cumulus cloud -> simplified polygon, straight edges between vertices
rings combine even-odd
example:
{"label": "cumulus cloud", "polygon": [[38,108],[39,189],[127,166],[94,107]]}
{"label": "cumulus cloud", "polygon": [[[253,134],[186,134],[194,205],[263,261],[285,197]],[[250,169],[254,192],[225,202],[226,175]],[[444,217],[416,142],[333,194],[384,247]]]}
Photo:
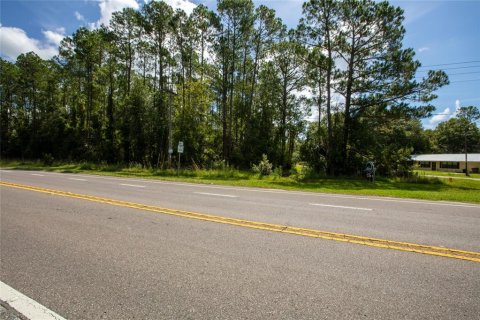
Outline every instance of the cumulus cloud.
{"label": "cumulus cloud", "polygon": [[456,110],[457,111],[461,106],[460,100],[457,99],[455,102]]}
{"label": "cumulus cloud", "polygon": [[431,118],[429,120],[429,125],[433,127],[435,127],[438,123],[443,122],[447,120],[451,117],[450,112],[451,114],[450,108],[446,107],[441,113],[437,114]]}
{"label": "cumulus cloud", "polygon": [[456,117],[461,107],[461,103],[460,100],[457,99],[455,102],[455,110],[451,117],[450,118]]}
{"label": "cumulus cloud", "polygon": [[59,46],[61,42],[65,36],[65,30],[64,28],[59,28],[54,31],[48,30],[46,31],[42,31],[43,34],[47,42],[53,45]]}
{"label": "cumulus cloud", "polygon": [[[100,0],[99,3],[100,13],[100,17],[98,21],[88,24],[90,28],[98,28],[103,24],[108,25],[111,19],[114,12],[119,11],[125,8],[132,8],[137,10],[140,6],[137,0]],[[163,0],[168,4],[174,9],[180,8],[184,10],[187,14],[191,14],[197,5],[187,0]],[[75,12],[76,19],[80,21],[85,21],[85,19],[79,12]],[[147,0],[145,0],[145,2],[150,2]]]}
{"label": "cumulus cloud", "polygon": [[422,47],[418,49],[418,52],[421,53],[425,51],[427,51],[431,49],[428,47]]}
{"label": "cumulus cloud", "polygon": [[189,15],[191,14],[197,5],[187,0],[163,0],[174,9],[181,9],[187,13]]}
{"label": "cumulus cloud", "polygon": [[20,54],[32,51],[44,59],[49,59],[58,53],[58,45],[63,38],[63,34],[65,31],[63,28],[52,31],[43,31],[45,38],[43,41],[29,37],[23,29],[12,27],[5,27],[0,25],[0,41],[1,55],[11,60],[15,60]]}
{"label": "cumulus cloud", "polygon": [[74,14],[77,20],[81,22],[85,22],[85,20],[84,16],[77,11],[75,11]]}
{"label": "cumulus cloud", "polygon": [[100,19],[96,22],[89,25],[93,28],[99,27],[101,24],[108,25],[112,17],[113,13],[117,11],[121,11],[122,9],[127,8],[139,9],[139,5],[137,0],[100,0],[99,4],[100,12]]}
{"label": "cumulus cloud", "polygon": [[456,117],[457,113],[461,106],[461,102],[457,99],[455,102],[455,108],[456,109],[452,110],[448,107],[444,109],[441,113],[437,114],[428,120],[428,123],[426,127],[429,129],[432,129],[442,122],[447,121],[452,118]]}

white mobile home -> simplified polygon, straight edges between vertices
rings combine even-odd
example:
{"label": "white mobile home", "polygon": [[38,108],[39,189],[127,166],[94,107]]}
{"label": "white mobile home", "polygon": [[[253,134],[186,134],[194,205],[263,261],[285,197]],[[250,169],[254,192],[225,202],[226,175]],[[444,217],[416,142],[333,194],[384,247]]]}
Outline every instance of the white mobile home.
{"label": "white mobile home", "polygon": [[[456,172],[460,173],[465,172],[466,165],[465,158],[465,154],[425,154],[421,155],[416,155],[412,156],[412,159],[416,168],[422,170],[441,171],[452,172]],[[471,173],[478,173],[480,169],[480,153],[472,153],[467,155],[468,165],[468,171]]]}

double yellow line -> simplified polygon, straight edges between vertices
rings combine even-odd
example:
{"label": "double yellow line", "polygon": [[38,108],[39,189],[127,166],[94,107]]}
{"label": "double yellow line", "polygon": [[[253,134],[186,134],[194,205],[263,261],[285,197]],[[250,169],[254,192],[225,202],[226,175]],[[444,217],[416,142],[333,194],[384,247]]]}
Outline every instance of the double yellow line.
{"label": "double yellow line", "polygon": [[232,218],[205,214],[174,209],[165,208],[137,203],[94,196],[44,188],[0,181],[0,186],[8,187],[32,191],[54,195],[67,197],[124,207],[188,218],[250,228],[303,236],[353,243],[402,251],[406,251],[476,262],[480,262],[480,252],[467,251],[403,242],[367,237],[303,228],[246,220]]}

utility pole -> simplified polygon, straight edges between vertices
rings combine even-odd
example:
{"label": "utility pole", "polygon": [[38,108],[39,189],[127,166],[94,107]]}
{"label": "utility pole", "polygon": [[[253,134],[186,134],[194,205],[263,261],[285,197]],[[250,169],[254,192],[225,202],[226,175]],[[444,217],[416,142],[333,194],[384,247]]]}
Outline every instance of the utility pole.
{"label": "utility pole", "polygon": [[172,93],[170,93],[169,96],[169,111],[168,130],[168,166],[170,169],[171,165],[171,160],[173,151],[172,146]]}
{"label": "utility pole", "polygon": [[464,142],[465,154],[465,170],[466,176],[469,176],[468,167],[468,161],[467,144],[467,126],[465,126]]}
{"label": "utility pole", "polygon": [[169,104],[168,125],[168,168],[172,168],[172,155],[173,151],[172,140],[173,139],[172,134],[172,119],[173,99],[173,95],[177,95],[173,90],[169,89],[164,89],[169,95]]}

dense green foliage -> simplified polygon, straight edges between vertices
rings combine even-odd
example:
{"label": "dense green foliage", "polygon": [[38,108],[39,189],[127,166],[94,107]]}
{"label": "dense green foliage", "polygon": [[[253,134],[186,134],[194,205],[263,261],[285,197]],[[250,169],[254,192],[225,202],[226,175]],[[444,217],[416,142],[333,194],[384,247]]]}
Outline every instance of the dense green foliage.
{"label": "dense green foliage", "polygon": [[[184,141],[183,166],[195,168],[214,167],[220,164],[249,169],[266,155],[274,166],[287,175],[296,161],[305,160],[313,169],[331,174],[351,174],[360,171],[366,160],[375,160],[382,172],[389,173],[403,170],[411,153],[435,150],[455,151],[448,146],[458,144],[442,138],[441,128],[429,137],[423,132],[419,119],[431,114],[435,108],[428,103],[435,98],[433,91],[449,82],[444,71],[432,71],[420,82],[414,77],[421,63],[414,59],[414,50],[401,47],[404,34],[402,10],[387,3],[368,0],[311,0],[303,5],[303,17],[296,29],[288,30],[272,9],[262,6],[255,8],[251,0],[219,0],[216,13],[199,4],[190,16],[159,1],[149,1],[140,10],[126,9],[115,13],[109,25],[93,30],[81,28],[62,41],[58,56],[48,61],[42,60],[34,53],[21,54],[14,63],[1,59],[1,153],[3,157],[32,159],[88,161],[124,164],[153,168],[169,168],[176,160],[177,141]],[[470,146],[478,148],[478,128],[473,124]],[[307,121],[312,109],[318,117],[316,121]],[[169,156],[169,149],[173,149],[173,160]]]}

